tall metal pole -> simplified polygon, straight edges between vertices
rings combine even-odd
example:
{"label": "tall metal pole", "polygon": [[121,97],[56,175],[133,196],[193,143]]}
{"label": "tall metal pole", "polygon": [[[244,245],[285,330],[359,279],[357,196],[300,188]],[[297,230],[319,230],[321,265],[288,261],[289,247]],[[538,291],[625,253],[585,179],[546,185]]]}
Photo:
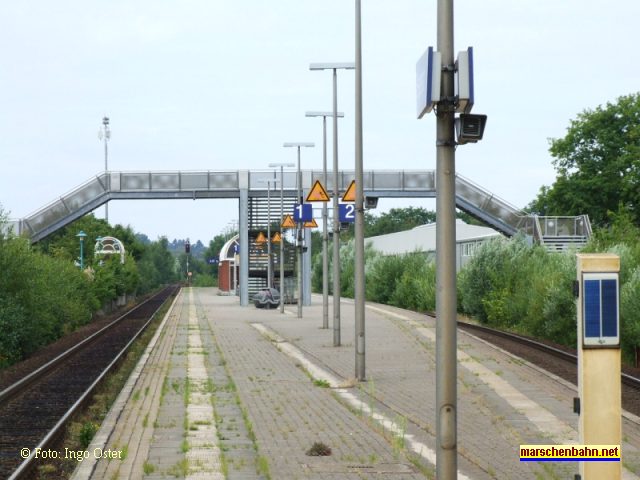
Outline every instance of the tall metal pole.
{"label": "tall metal pole", "polygon": [[339,214],[339,185],[338,162],[338,127],[337,104],[337,69],[333,67],[333,346],[341,346],[340,309],[340,298],[341,294],[340,281],[340,240],[339,235],[340,231]]}
{"label": "tall metal pole", "polygon": [[[280,313],[284,315],[284,295],[285,291],[284,286],[284,238],[282,226],[281,229],[280,252]],[[284,216],[283,183],[283,167],[282,163],[280,166],[281,180],[280,178],[281,186],[280,192],[281,206],[281,223]]]}
{"label": "tall metal pole", "polygon": [[[322,211],[323,228],[322,247],[323,282],[323,314],[322,329],[329,329],[328,312],[328,295],[329,289],[328,272],[329,268],[328,249],[328,209],[327,202],[323,202]],[[323,116],[323,186],[327,187],[327,133],[326,116]]]}
{"label": "tall metal pole", "polygon": [[[104,138],[104,147],[105,169],[105,176],[106,186],[110,191],[110,178],[108,174],[108,140],[110,139],[109,118],[105,115],[102,122],[103,124],[103,130],[101,131],[99,136]],[[108,224],[108,201],[105,205],[105,219]]]}
{"label": "tall metal pole", "polygon": [[[302,261],[303,257],[302,252],[302,226],[301,222],[298,222],[296,232],[297,230],[297,280],[298,288],[297,311],[297,318],[302,318],[302,297],[303,293],[302,268]],[[297,196],[299,205],[302,205],[303,202],[301,190],[301,183],[302,185],[300,158],[301,154],[300,152],[301,146],[297,145],[297,178],[296,182],[297,190]]]}
{"label": "tall metal pole", "polygon": [[[286,289],[285,290],[284,273],[284,233],[281,226],[280,257],[280,312],[284,315],[284,305]],[[283,171],[284,167],[293,167],[296,165],[292,163],[269,163],[269,167],[280,167],[280,197],[281,205],[280,214],[281,222],[284,218],[284,173]],[[294,146],[289,144],[285,144],[282,146]],[[312,144],[304,144],[306,147]],[[277,183],[275,179],[273,183]],[[275,171],[274,173],[274,180],[275,178]]]}
{"label": "tall metal pole", "polygon": [[[328,207],[327,202],[323,202],[322,207],[323,230],[322,239],[322,262],[323,276],[322,280],[323,290],[323,316],[322,329],[329,329],[329,268],[328,245],[329,234],[328,215]],[[323,186],[327,187],[327,123],[326,118],[334,114],[331,112],[306,112],[306,117],[314,117],[323,116],[323,169],[322,180]],[[337,117],[344,117],[344,113],[337,111]]]}
{"label": "tall metal pole", "polygon": [[340,282],[340,240],[339,235],[340,231],[339,214],[339,193],[340,187],[339,183],[338,160],[338,124],[337,120],[339,115],[337,109],[337,69],[355,69],[355,63],[318,63],[310,65],[310,70],[333,70],[333,183],[333,281],[333,346],[340,346],[341,342],[340,315],[340,297],[341,293]]}
{"label": "tall metal pole", "polygon": [[454,61],[453,0],[438,0],[437,7],[438,28],[437,33],[437,49],[441,54],[443,68],[441,86],[441,98],[437,110],[436,208],[437,218],[436,253],[437,284],[436,289],[436,403],[437,412],[436,434],[436,477],[440,480],[457,479],[457,360],[456,356],[457,340],[456,324],[457,314],[456,308],[455,223],[455,152],[454,105],[452,99],[454,95]]}
{"label": "tall metal pole", "polygon": [[361,38],[361,0],[356,0],[355,5],[355,62],[356,66],[355,71],[355,185],[356,189],[355,202],[355,277],[354,281],[355,313],[355,375],[358,381],[364,381],[366,377],[365,372],[365,282],[364,255],[364,220],[363,165],[362,86],[362,61]]}
{"label": "tall metal pole", "polygon": [[267,182],[268,191],[267,192],[268,206],[267,210],[268,210],[267,218],[268,216],[267,233],[267,248],[268,252],[267,277],[267,288],[272,288],[272,276],[271,253],[271,229],[270,206],[270,187],[271,183],[269,179]]}

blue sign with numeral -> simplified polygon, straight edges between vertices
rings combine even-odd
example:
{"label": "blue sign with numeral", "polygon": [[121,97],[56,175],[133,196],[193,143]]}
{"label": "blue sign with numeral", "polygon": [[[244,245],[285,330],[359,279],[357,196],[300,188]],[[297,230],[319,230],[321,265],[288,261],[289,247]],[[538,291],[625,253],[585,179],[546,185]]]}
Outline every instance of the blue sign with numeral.
{"label": "blue sign with numeral", "polygon": [[295,204],[294,209],[293,217],[294,221],[298,223],[303,222],[309,222],[313,220],[313,209],[311,203],[304,203],[300,204]]}
{"label": "blue sign with numeral", "polygon": [[345,223],[355,223],[355,204],[351,203],[344,203],[339,205],[339,218],[340,222]]}

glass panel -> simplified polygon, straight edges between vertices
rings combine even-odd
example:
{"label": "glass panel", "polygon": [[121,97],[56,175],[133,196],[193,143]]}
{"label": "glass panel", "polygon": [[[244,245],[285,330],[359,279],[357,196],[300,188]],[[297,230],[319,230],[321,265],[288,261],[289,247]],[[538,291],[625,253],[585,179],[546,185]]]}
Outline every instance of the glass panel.
{"label": "glass panel", "polygon": [[374,188],[378,190],[401,190],[402,184],[401,185],[402,179],[401,172],[376,172],[373,178],[374,184]]}
{"label": "glass panel", "polygon": [[407,190],[420,189],[435,190],[435,177],[433,172],[410,172],[404,171],[404,189]]}
{"label": "glass panel", "polygon": [[66,216],[68,212],[62,202],[58,200],[58,201],[48,206],[44,209],[28,218],[26,220],[29,225],[35,232],[39,232],[55,222]]}
{"label": "glass panel", "polygon": [[181,186],[181,190],[204,190],[208,189],[208,177],[207,173],[187,172],[189,173],[181,173],[180,178]]}
{"label": "glass panel", "polygon": [[121,187],[122,191],[126,191],[149,190],[149,181],[150,175],[147,173],[124,173],[124,171],[121,175]]}
{"label": "glass panel", "polygon": [[64,202],[70,210],[75,211],[94,200],[105,192],[103,187],[97,179],[95,179],[63,197]]}
{"label": "glass panel", "polygon": [[151,177],[152,189],[155,190],[179,190],[179,173],[152,173]]}
{"label": "glass panel", "polygon": [[218,172],[209,172],[209,184],[211,189],[235,189],[239,188],[238,179],[237,173],[233,172],[222,173]]}

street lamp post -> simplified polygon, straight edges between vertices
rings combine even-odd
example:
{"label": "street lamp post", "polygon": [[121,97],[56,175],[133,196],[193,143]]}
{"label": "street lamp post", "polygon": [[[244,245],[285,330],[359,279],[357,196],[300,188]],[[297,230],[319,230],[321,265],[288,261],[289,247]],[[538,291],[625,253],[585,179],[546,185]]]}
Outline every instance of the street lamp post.
{"label": "street lamp post", "polygon": [[271,259],[271,231],[270,202],[270,198],[271,182],[267,181],[267,238],[267,276],[267,288],[271,289],[272,285],[272,275],[271,268],[272,270]]}
{"label": "street lamp post", "polygon": [[[328,280],[329,276],[328,255],[328,211],[327,202],[323,202],[322,211],[323,228],[322,245],[323,285],[323,320],[322,329],[328,329]],[[327,138],[326,117],[333,117],[333,112],[306,112],[305,117],[323,117],[323,187],[327,188]],[[340,118],[344,117],[344,113],[338,111],[336,115]]]}
{"label": "street lamp post", "polygon": [[[106,185],[107,189],[110,189],[110,180],[108,172],[108,142],[111,134],[109,126],[109,118],[105,115],[102,120],[103,127],[99,131],[98,135],[101,140],[104,139],[104,149]],[[105,219],[108,224],[108,201],[105,205]]]}
{"label": "street lamp post", "polygon": [[358,381],[365,381],[365,293],[364,242],[364,218],[363,151],[362,100],[362,60],[361,37],[361,0],[355,0],[355,60],[356,65],[355,72],[355,185],[356,189],[355,200],[355,242],[354,277],[355,325],[355,374]]}
{"label": "street lamp post", "polygon": [[[302,272],[302,261],[303,257],[302,253],[303,246],[302,237],[303,231],[302,222],[298,222],[296,232],[297,230],[297,256],[298,260],[297,271],[298,295],[297,304],[297,318],[302,318],[302,291],[303,287]],[[283,147],[297,147],[297,178],[296,183],[297,199],[301,206],[303,202],[302,191],[301,160],[301,155],[300,151],[302,147],[315,147],[314,143],[306,142],[288,142],[283,144]]]}
{"label": "street lamp post", "polygon": [[[281,235],[280,248],[280,313],[284,314],[284,235]],[[296,166],[292,163],[270,163],[269,168],[280,167],[280,188],[281,210],[281,223],[284,218],[284,202],[283,187],[284,183],[283,178],[283,171],[284,167],[290,168]]]}
{"label": "street lamp post", "polygon": [[87,236],[88,235],[82,230],[75,236],[79,238],[80,244],[80,270],[83,271],[84,269],[84,240]]}
{"label": "street lamp post", "polygon": [[334,317],[333,328],[333,346],[340,346],[341,342],[340,335],[340,278],[339,255],[340,246],[339,237],[339,231],[340,227],[339,218],[339,186],[338,161],[337,98],[337,69],[355,69],[355,63],[312,63],[309,68],[313,71],[316,70],[326,70],[328,69],[333,71],[333,188],[333,313]]}

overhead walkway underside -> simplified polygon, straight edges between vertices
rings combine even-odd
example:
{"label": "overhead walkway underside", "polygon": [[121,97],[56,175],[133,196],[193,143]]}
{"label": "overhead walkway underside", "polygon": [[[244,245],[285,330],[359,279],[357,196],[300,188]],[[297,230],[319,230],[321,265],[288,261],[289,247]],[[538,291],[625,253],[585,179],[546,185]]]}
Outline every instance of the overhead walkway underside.
{"label": "overhead walkway underside", "polygon": [[[279,173],[272,170],[263,171],[234,170],[230,171],[163,171],[133,172],[119,171],[103,172],[33,213],[21,219],[8,223],[15,233],[29,237],[35,243],[57,230],[112,200],[151,199],[185,199],[226,198],[267,197],[267,180],[279,179]],[[456,203],[459,208],[506,235],[511,236],[521,231],[542,243],[551,241],[556,237],[564,237],[572,243],[580,243],[591,234],[587,216],[573,217],[554,217],[554,221],[544,220],[530,216],[479,186],[457,174],[456,179]],[[366,196],[385,198],[436,198],[435,170],[370,170],[364,172],[364,192]],[[284,172],[283,189],[285,197],[296,197],[296,172]],[[303,170],[302,175],[302,189],[308,191],[316,180],[322,180],[322,170]],[[354,171],[339,171],[339,190],[343,193],[354,178]],[[328,172],[326,190],[333,192],[332,173]],[[278,190],[271,190],[277,199]]]}

